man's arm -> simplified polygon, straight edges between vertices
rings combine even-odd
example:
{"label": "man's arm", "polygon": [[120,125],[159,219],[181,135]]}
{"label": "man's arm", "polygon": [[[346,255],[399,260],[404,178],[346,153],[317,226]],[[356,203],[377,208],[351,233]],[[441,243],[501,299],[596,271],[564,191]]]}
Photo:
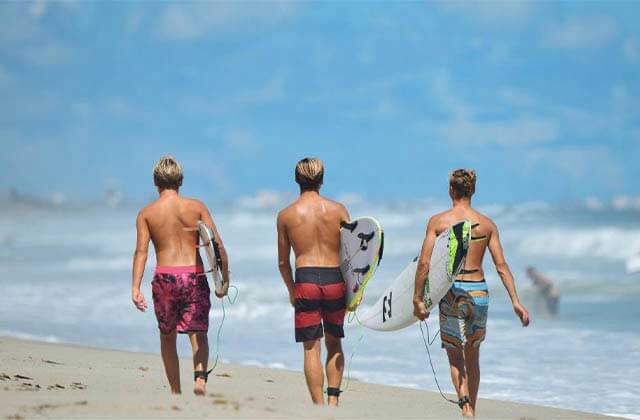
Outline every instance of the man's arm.
{"label": "man's arm", "polygon": [[414,305],[414,315],[421,320],[423,320],[427,318],[429,314],[424,303],[424,290],[425,284],[429,270],[430,260],[436,238],[435,222],[432,217],[428,223],[425,238],[422,246],[421,253],[419,257],[416,271],[414,293],[413,301]]}
{"label": "man's arm", "polygon": [[494,264],[504,286],[508,293],[512,303],[514,311],[521,321],[522,324],[525,328],[529,323],[529,314],[527,310],[520,302],[517,293],[514,278],[505,259],[502,246],[500,242],[498,229],[496,225],[493,223],[491,234],[488,245]]}
{"label": "man's arm", "polygon": [[144,312],[147,308],[147,304],[143,294],[141,293],[140,288],[148,254],[148,246],[150,239],[150,234],[148,226],[141,211],[136,218],[136,228],[137,234],[136,247],[133,258],[132,279],[132,300],[137,309]]}
{"label": "man's arm", "polygon": [[285,223],[284,224],[282,213],[279,213],[277,220],[278,248],[278,264],[280,273],[289,293],[289,299],[292,306],[295,306],[295,298],[294,283],[290,261],[290,255],[291,245],[287,233]]}
{"label": "man's arm", "polygon": [[223,290],[220,295],[216,290],[215,294],[218,298],[222,298],[228,294],[228,289],[230,284],[229,269],[229,259],[221,237],[210,213],[207,207],[202,203],[201,219],[205,224],[211,228],[214,236],[213,239],[217,245],[221,260],[221,270],[223,278]]}

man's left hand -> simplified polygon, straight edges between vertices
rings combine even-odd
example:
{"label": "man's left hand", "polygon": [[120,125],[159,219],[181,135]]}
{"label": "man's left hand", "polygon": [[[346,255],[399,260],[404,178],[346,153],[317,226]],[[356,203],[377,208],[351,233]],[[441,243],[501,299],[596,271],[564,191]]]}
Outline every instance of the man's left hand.
{"label": "man's left hand", "polygon": [[530,319],[528,310],[518,301],[518,302],[513,303],[513,307],[514,311],[521,321],[523,327],[527,327],[529,325]]}

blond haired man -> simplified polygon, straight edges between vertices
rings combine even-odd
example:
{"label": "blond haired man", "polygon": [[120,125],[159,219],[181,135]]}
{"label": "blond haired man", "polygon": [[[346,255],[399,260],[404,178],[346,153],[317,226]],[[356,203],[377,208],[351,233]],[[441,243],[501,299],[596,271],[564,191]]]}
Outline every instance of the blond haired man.
{"label": "blond haired man", "polygon": [[[154,244],[157,263],[152,284],[154,308],[160,332],[161,353],[166,374],[172,393],[177,394],[181,393],[178,356],[176,346],[177,333],[188,334],[193,350],[194,378],[194,394],[205,395],[208,372],[207,367],[209,351],[207,334],[210,308],[210,290],[198,250],[198,233],[193,229],[201,220],[212,229],[221,254],[223,277],[227,288],[229,283],[228,270],[228,259],[221,239],[207,207],[198,200],[179,196],[179,189],[182,184],[183,174],[180,164],[171,156],[165,156],[158,161],[153,170],[154,182],[159,194],[159,198],[141,210],[136,219],[137,239],[133,261],[132,284],[132,301],[138,310],[145,311],[148,306],[140,288],[148,253],[149,240]],[[226,291],[217,297],[222,299]]]}
{"label": "blond haired man", "polygon": [[462,220],[469,220],[472,224],[472,236],[465,264],[453,286],[439,304],[440,320],[440,330],[442,347],[446,349],[449,361],[452,381],[457,393],[463,416],[474,416],[480,379],[479,358],[479,347],[485,336],[489,297],[482,267],[483,256],[488,248],[501,280],[509,295],[515,313],[525,328],[529,323],[529,315],[527,309],[519,301],[513,276],[506,262],[500,241],[497,227],[493,221],[471,207],[471,198],[475,191],[476,177],[475,171],[466,169],[457,169],[449,176],[449,194],[452,201],[452,208],[429,219],[415,278],[414,305],[414,314],[422,321],[429,316],[423,300],[425,282],[429,269],[430,258],[437,235],[452,225]]}
{"label": "blond haired man", "polygon": [[[345,284],[340,271],[340,222],[349,220],[349,214],[342,204],[323,197],[318,193],[323,183],[324,169],[322,161],[316,158],[304,158],[297,163],[295,170],[295,180],[300,188],[300,197],[280,212],[277,219],[279,269],[288,291],[290,301],[295,310],[295,340],[303,343],[305,377],[313,404],[324,404],[324,373],[320,359],[321,347],[320,341],[324,335],[327,352],[326,366],[328,405],[337,405],[344,368],[344,358],[340,339],[344,337],[343,323],[346,305],[345,298]],[[296,270],[294,279],[290,262],[290,249],[294,249]]]}

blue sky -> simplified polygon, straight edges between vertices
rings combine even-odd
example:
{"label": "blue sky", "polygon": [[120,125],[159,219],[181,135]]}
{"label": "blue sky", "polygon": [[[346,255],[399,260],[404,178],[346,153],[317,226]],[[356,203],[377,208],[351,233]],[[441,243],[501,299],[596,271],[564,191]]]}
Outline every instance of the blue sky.
{"label": "blue sky", "polygon": [[154,161],[163,153],[172,153],[184,163],[186,193],[228,199],[264,190],[295,191],[291,176],[296,160],[313,154],[326,160],[326,192],[331,195],[353,192],[377,199],[402,199],[411,196],[445,198],[447,171],[466,165],[479,171],[478,197],[485,202],[566,201],[640,194],[640,25],[640,3],[578,2],[387,3],[383,2],[313,3],[287,2],[184,3],[120,2],[0,2],[0,191],[14,188],[30,194],[47,195],[57,191],[69,196],[97,198],[108,188],[120,189],[132,200],[152,194],[150,172]]}

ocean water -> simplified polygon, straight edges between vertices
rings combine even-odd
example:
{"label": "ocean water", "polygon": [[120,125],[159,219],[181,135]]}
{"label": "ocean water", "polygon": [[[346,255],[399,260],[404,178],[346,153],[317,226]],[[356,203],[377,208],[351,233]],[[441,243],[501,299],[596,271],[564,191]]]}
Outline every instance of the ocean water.
{"label": "ocean water", "polygon": [[[484,266],[491,296],[487,337],[481,348],[481,397],[545,405],[640,418],[640,401],[635,394],[640,385],[640,276],[625,274],[625,259],[640,252],[640,214],[639,210],[591,209],[580,206],[523,205],[519,206],[488,206],[482,209],[499,224],[506,255],[516,279],[522,300],[532,313],[533,321],[527,329],[521,327],[510,306],[505,292],[488,258]],[[0,220],[0,334],[128,350],[160,352],[154,312],[139,313],[130,302],[130,267],[135,238],[135,209],[40,209],[6,206]],[[240,292],[235,305],[226,304],[221,353],[226,362],[299,370],[302,366],[301,348],[293,339],[293,313],[277,269],[275,209],[254,209],[236,205],[212,210],[231,258],[232,282]],[[355,352],[349,375],[360,380],[431,390],[437,390],[417,324],[397,332],[384,333],[368,331],[353,322],[347,325],[345,348],[348,359]],[[370,215],[379,219],[385,231],[385,254],[380,267],[365,294],[364,305],[373,304],[385,287],[419,251],[428,215],[444,209],[444,205],[424,202],[401,206],[385,204],[361,205],[350,209],[352,216]],[[551,277],[560,289],[561,297],[558,317],[549,318],[524,273],[529,264]],[[437,338],[431,348],[436,373],[444,392],[452,392],[445,355]],[[211,320],[210,342],[213,347],[222,312],[221,301],[214,298]],[[150,303],[150,282],[155,259],[151,253],[142,288]],[[437,332],[437,312],[428,323],[431,335]],[[182,355],[190,355],[186,339],[179,340]]]}

